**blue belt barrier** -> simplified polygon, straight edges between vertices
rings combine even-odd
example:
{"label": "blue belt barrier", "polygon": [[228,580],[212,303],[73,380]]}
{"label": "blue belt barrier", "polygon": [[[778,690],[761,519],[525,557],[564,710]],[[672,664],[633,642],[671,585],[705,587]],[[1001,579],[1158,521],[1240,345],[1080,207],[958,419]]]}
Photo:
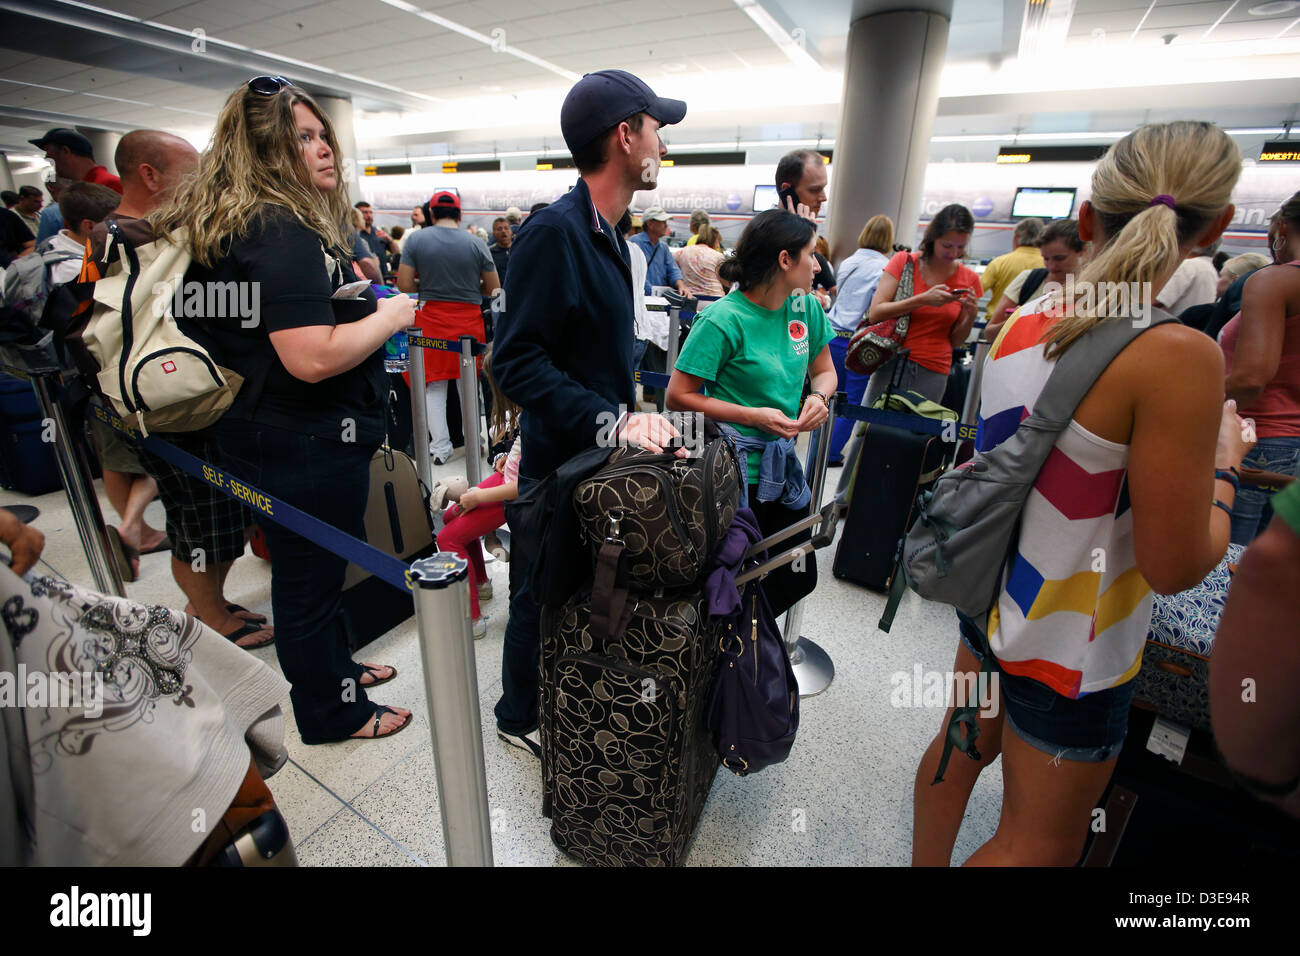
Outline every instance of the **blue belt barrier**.
{"label": "blue belt barrier", "polygon": [[93,404],[90,410],[96,417],[132,441],[185,472],[208,483],[228,496],[241,501],[283,527],[356,564],[376,577],[404,592],[411,590],[408,564],[290,505],[154,436],[144,436],[129,427],[111,410]]}
{"label": "blue belt barrier", "polygon": [[[462,351],[458,340],[436,339],[408,333],[408,343],[425,349],[452,352],[458,354]],[[474,341],[471,354],[480,355],[486,352],[487,346],[481,343]]]}
{"label": "blue belt barrier", "polygon": [[[977,431],[976,426],[929,418],[924,416],[890,410],[869,408],[858,405],[843,407],[837,410],[836,417],[900,428],[914,432],[937,436],[947,442],[975,441]],[[638,370],[634,373],[636,382],[654,387],[667,387],[671,377],[666,374]]]}

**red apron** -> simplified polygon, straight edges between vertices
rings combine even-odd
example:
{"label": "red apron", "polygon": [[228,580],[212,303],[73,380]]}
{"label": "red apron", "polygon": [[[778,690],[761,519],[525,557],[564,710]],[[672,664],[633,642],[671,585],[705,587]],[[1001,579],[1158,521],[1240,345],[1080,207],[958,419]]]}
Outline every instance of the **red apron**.
{"label": "red apron", "polygon": [[[414,318],[416,323],[425,337],[448,340],[455,344],[460,335],[471,335],[481,344],[485,342],[485,330],[480,307],[475,304],[460,302],[446,302],[430,300],[422,303]],[[460,375],[459,353],[428,349],[424,349],[425,384],[436,381],[458,379]],[[476,359],[476,370],[481,371],[481,356]],[[402,373],[409,386],[409,373]]]}

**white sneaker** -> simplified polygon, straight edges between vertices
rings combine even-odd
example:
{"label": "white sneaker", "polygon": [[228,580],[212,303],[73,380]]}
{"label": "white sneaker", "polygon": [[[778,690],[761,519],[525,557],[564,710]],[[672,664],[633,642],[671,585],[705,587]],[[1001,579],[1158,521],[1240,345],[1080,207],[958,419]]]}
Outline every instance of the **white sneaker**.
{"label": "white sneaker", "polygon": [[536,729],[524,735],[503,732],[499,728],[497,734],[501,740],[511,745],[527,751],[539,759],[541,758],[540,731]]}
{"label": "white sneaker", "polygon": [[475,640],[481,639],[485,636],[487,627],[487,616],[481,616],[473,622],[472,633]]}
{"label": "white sneaker", "polygon": [[481,602],[490,601],[493,597],[493,585],[490,580],[482,582],[478,586],[478,597]]}

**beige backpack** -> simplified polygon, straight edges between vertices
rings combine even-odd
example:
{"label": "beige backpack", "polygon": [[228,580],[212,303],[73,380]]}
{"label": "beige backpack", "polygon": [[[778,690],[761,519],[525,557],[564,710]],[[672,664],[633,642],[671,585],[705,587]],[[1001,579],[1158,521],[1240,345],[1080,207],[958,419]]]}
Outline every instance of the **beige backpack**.
{"label": "beige backpack", "polygon": [[104,257],[108,261],[113,245],[119,246],[119,254],[95,283],[91,316],[82,340],[99,367],[96,387],[128,425],[141,431],[180,432],[200,430],[217,421],[229,408],[243,381],[239,375],[216,364],[206,349],[179,329],[172,308],[191,260],[184,233],[175,233],[135,247],[116,221],[109,221]]}

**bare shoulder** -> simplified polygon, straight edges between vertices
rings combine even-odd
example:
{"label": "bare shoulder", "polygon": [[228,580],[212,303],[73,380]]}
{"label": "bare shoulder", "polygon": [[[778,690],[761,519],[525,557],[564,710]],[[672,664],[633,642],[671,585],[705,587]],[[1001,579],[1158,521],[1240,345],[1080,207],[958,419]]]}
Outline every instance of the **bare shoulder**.
{"label": "bare shoulder", "polygon": [[1223,356],[1219,345],[1206,334],[1177,322],[1166,322],[1152,328],[1137,337],[1118,357],[1115,364],[1129,367],[1147,377],[1163,373],[1191,376],[1223,374]]}

